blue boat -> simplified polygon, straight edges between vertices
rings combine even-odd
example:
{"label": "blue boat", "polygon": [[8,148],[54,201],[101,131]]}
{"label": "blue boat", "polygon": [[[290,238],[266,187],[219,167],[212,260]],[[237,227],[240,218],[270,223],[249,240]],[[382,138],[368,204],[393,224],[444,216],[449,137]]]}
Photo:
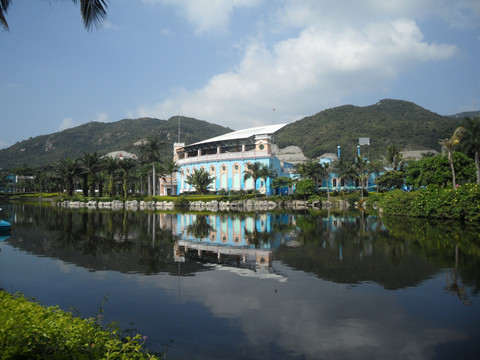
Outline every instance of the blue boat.
{"label": "blue boat", "polygon": [[8,234],[11,230],[11,224],[9,222],[2,220],[0,220],[0,234]]}
{"label": "blue boat", "polygon": [[[4,220],[0,219],[0,236],[3,235],[9,234],[11,230],[11,224],[8,222]],[[2,210],[0,207],[0,211]]]}

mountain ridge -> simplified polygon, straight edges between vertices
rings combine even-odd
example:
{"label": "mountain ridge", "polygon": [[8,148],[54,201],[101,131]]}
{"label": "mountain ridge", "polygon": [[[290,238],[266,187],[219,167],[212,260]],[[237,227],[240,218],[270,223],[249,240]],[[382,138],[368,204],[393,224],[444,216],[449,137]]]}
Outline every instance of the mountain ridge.
{"label": "mountain ridge", "polygon": [[[359,137],[368,137],[371,141],[369,146],[362,146],[361,151],[371,159],[379,158],[386,150],[387,146],[394,144],[403,148],[440,150],[439,140],[450,136],[463,119],[460,115],[444,116],[430,111],[412,102],[402,100],[384,99],[368,106],[344,105],[331,108],[289,123],[277,132],[274,139],[276,144],[281,148],[291,145],[300,147],[307,157],[315,158],[325,153],[336,153],[339,144],[343,155],[353,159],[356,152]],[[91,153],[96,152],[102,155],[112,151],[121,150],[139,154],[140,150],[139,145],[150,136],[157,136],[166,144],[162,147],[161,154],[164,158],[170,157],[173,143],[177,141],[180,122],[181,141],[188,144],[200,141],[232,131],[232,129],[190,117],[175,116],[165,120],[154,118],[123,119],[112,123],[91,122],[61,131],[24,140],[0,151],[0,168],[33,167],[48,166],[63,158],[78,158],[86,152]]]}

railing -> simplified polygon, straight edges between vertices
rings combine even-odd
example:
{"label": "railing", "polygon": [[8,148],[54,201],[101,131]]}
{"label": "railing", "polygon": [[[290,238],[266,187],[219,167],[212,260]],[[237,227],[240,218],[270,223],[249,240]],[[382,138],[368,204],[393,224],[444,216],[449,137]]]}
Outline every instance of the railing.
{"label": "railing", "polygon": [[245,151],[247,152],[225,153],[219,153],[208,155],[203,155],[191,157],[186,158],[178,160],[177,163],[179,166],[186,165],[194,163],[209,162],[219,161],[238,160],[243,160],[246,158],[259,158],[270,157],[274,155],[268,153],[268,151]]}

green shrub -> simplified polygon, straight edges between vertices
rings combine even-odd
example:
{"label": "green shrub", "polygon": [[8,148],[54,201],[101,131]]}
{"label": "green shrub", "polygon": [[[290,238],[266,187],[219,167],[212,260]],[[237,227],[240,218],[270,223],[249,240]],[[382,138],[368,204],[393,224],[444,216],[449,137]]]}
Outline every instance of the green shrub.
{"label": "green shrub", "polygon": [[444,188],[432,185],[414,192],[405,192],[400,190],[396,190],[380,194],[371,193],[368,202],[369,205],[377,204],[385,214],[410,216],[419,217],[462,219],[472,221],[480,221],[480,186],[477,184],[465,184],[454,190],[450,188]]}
{"label": "green shrub", "polygon": [[44,307],[27,299],[20,294],[12,295],[0,290],[0,358],[4,360],[11,359],[156,359],[157,357],[146,352],[143,348],[144,339],[139,335],[132,337],[120,338],[118,329],[108,331],[103,329],[92,319],[81,319],[61,310],[57,307]]}

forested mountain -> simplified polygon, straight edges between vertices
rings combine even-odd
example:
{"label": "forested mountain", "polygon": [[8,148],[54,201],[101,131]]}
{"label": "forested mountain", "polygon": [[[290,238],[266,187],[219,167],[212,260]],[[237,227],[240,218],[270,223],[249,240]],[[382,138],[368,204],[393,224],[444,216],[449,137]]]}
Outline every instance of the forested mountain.
{"label": "forested mountain", "polygon": [[314,158],[327,152],[336,153],[337,145],[341,145],[342,155],[353,159],[360,137],[370,138],[370,145],[362,146],[361,153],[372,159],[379,158],[386,150],[387,146],[394,144],[402,148],[413,150],[432,149],[440,151],[439,139],[450,137],[463,118],[459,117],[447,117],[429,111],[411,102],[385,99],[373,105],[362,107],[348,105],[332,108],[294,122],[281,129],[274,139],[279,148],[289,145],[298,145],[307,157]]}
{"label": "forested mountain", "polygon": [[[450,137],[455,129],[462,121],[465,114],[469,116],[473,113],[444,116],[429,111],[411,102],[387,99],[370,106],[362,107],[347,105],[325,110],[314,115],[292,122],[280,130],[275,137],[275,143],[280,147],[291,145],[299,146],[307,157],[314,158],[326,152],[336,153],[337,145],[341,145],[343,157],[353,158],[360,137],[370,138],[370,145],[362,146],[361,152],[371,159],[379,158],[385,152],[388,145],[394,144],[402,148],[413,150],[429,149],[440,150],[439,140]],[[93,122],[48,135],[44,135],[22,141],[6,149],[0,150],[0,168],[35,167],[50,165],[63,158],[78,158],[86,152],[97,152],[102,155],[112,151],[121,150],[130,152],[140,155],[139,143],[151,136],[158,136],[164,143],[161,156],[170,159],[172,155],[172,144],[178,140],[178,129],[179,117],[175,116],[167,120],[149,118],[127,119],[112,123]],[[181,141],[189,144],[233,131],[228,128],[192,118],[180,117]]]}
{"label": "forested mountain", "polygon": [[[19,142],[8,148],[0,150],[0,168],[34,167],[41,167],[56,163],[60,159],[69,157],[73,159],[81,157],[85,152],[91,153],[96,152],[100,155],[119,150],[125,151],[140,155],[140,145],[151,136],[157,136],[164,145],[161,151],[164,158],[171,158],[173,149],[173,143],[178,141],[179,116],[175,116],[166,121],[153,118],[126,119],[110,123],[92,122],[52,134],[39,136]],[[232,131],[231,129],[192,118],[180,117],[181,141],[188,144]]]}

